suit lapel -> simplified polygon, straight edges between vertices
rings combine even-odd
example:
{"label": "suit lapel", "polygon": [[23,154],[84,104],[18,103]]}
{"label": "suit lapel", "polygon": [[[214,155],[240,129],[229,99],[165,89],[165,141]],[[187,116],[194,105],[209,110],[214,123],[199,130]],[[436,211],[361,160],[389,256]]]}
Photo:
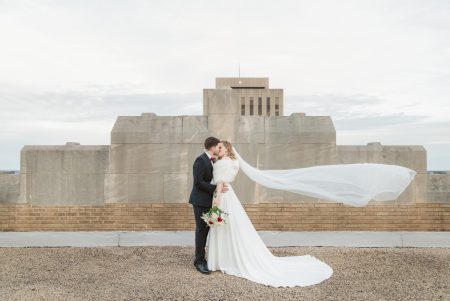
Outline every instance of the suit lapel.
{"label": "suit lapel", "polygon": [[204,160],[208,169],[212,175],[213,169],[213,167],[211,162],[209,158],[206,153],[203,153],[202,157]]}

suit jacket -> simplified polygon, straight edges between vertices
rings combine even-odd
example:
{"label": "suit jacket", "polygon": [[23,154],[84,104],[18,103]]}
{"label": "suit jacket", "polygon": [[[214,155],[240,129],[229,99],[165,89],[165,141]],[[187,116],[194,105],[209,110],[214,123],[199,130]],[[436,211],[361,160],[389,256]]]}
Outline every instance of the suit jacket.
{"label": "suit jacket", "polygon": [[216,188],[216,185],[210,184],[211,180],[213,177],[213,167],[207,154],[204,153],[195,159],[193,166],[193,187],[190,195],[189,202],[194,205],[205,207],[212,207],[213,194]]}

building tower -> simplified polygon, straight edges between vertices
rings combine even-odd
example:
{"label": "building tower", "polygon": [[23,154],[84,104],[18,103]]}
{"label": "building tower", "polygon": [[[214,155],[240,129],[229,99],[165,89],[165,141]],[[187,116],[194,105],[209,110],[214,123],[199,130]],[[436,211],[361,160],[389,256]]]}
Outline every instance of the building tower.
{"label": "building tower", "polygon": [[284,107],[283,100],[283,89],[269,89],[269,78],[229,77],[216,78],[216,85],[215,89],[204,89],[203,96],[204,111],[202,115],[207,115],[208,109],[208,99],[211,94],[207,91],[222,89],[232,89],[239,93],[233,93],[236,97],[235,102],[239,103],[239,112],[241,116],[283,116],[283,111]]}

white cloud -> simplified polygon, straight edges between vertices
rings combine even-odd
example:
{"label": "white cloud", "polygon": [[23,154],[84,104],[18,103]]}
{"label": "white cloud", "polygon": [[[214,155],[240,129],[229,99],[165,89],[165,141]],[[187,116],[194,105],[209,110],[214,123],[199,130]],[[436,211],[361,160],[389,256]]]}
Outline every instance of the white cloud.
{"label": "white cloud", "polygon": [[[450,4],[446,1],[280,1],[130,1],[0,1],[0,107],[1,169],[18,168],[18,149],[25,144],[41,143],[60,144],[68,140],[94,144],[109,144],[109,132],[117,115],[139,115],[143,112],[154,112],[160,115],[201,114],[201,88],[214,87],[214,76],[236,76],[239,61],[242,76],[270,76],[272,88],[285,88],[286,113],[303,112],[309,115],[331,115],[338,131],[338,144],[366,144],[368,139],[388,143],[433,145],[429,155],[433,168],[450,169],[450,158],[435,153],[449,143],[450,96]],[[164,106],[160,106],[160,99],[164,99]]]}

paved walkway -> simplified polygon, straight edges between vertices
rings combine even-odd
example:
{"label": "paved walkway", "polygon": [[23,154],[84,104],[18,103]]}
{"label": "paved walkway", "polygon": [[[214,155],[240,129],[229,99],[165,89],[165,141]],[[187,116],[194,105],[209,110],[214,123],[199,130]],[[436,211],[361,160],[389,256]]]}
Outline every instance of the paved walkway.
{"label": "paved walkway", "polygon": [[[194,246],[194,231],[98,231],[58,232],[44,231],[42,232],[0,232],[0,247],[92,247],[115,246],[129,247],[134,246]],[[270,231],[257,231],[268,247],[288,247],[292,246],[311,247],[319,246],[336,247],[435,247],[450,248],[450,232],[402,232],[342,231],[304,232]]]}

